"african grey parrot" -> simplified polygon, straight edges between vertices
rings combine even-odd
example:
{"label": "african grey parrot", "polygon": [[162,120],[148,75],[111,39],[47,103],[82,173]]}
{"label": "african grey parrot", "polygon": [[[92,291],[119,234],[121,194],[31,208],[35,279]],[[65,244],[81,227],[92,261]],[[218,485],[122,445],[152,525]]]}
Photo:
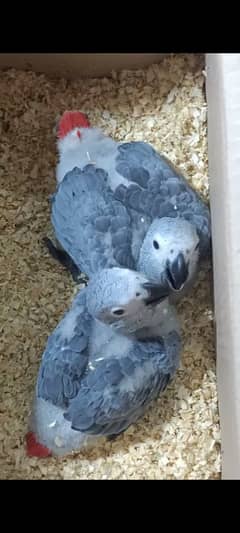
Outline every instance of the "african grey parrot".
{"label": "african grey parrot", "polygon": [[[113,255],[115,265],[140,269],[138,254],[142,255],[143,271],[149,278],[155,281],[164,273],[173,290],[180,291],[191,284],[199,268],[199,263],[210,257],[210,214],[207,206],[189,184],[164,157],[158,154],[149,144],[142,142],[118,143],[105,135],[100,129],[91,128],[86,116],[79,112],[65,112],[59,122],[58,139],[59,160],[57,171],[58,188],[53,206],[53,225],[58,239],[63,248],[80,269],[90,276],[100,261],[102,266],[110,266]],[[81,186],[77,184],[77,170],[72,175],[72,182],[68,172],[77,167],[81,169],[90,164],[95,168],[104,170],[107,174],[99,173],[105,183],[103,208],[98,207],[97,202],[101,203],[101,191],[99,187],[95,195],[92,187],[93,202],[86,194],[81,193]],[[88,231],[88,224],[93,225],[90,231],[93,239],[90,246],[82,248],[81,234]],[[112,191],[112,195],[105,193],[107,184]],[[85,258],[89,252],[89,267]],[[145,250],[141,249],[145,237]],[[103,256],[108,258],[108,262],[104,263]],[[67,260],[65,256],[58,257]]]}
{"label": "african grey parrot", "polygon": [[72,305],[48,340],[40,365],[27,438],[27,455],[42,457],[50,455],[65,455],[88,444],[89,439],[101,436],[112,438],[125,430],[142,416],[151,401],[158,397],[165,389],[178,367],[181,350],[178,318],[168,301],[165,291],[158,286],[149,282],[144,275],[122,268],[103,269],[93,277],[86,288],[80,291],[73,301]]}
{"label": "african grey parrot", "polygon": [[[102,268],[119,267],[126,267],[143,273],[152,281],[169,287],[174,295],[185,283],[193,278],[197,267],[199,254],[199,239],[195,227],[186,219],[156,218],[151,224],[151,219],[147,215],[143,216],[120,201],[115,199],[114,194],[108,184],[108,175],[103,169],[99,169],[92,165],[86,165],[83,170],[76,168],[69,172],[60,183],[52,201],[52,222],[57,240],[70,257],[74,264],[89,277]],[[54,250],[55,255],[60,259],[65,256],[63,252]]]}

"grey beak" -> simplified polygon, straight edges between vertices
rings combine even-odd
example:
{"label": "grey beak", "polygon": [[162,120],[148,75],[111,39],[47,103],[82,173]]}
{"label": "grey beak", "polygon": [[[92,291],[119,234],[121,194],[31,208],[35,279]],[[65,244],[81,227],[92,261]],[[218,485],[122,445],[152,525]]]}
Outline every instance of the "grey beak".
{"label": "grey beak", "polygon": [[169,286],[163,286],[148,282],[145,283],[144,282],[142,286],[146,291],[147,289],[148,295],[145,299],[146,306],[154,303],[158,303],[162,301],[168,297],[170,293],[170,289]]}
{"label": "grey beak", "polygon": [[187,280],[189,272],[188,270],[188,266],[182,253],[179,253],[175,260],[171,263],[168,259],[167,263],[167,267],[166,272],[168,282],[170,286],[173,290],[177,291],[181,290],[183,286]]}

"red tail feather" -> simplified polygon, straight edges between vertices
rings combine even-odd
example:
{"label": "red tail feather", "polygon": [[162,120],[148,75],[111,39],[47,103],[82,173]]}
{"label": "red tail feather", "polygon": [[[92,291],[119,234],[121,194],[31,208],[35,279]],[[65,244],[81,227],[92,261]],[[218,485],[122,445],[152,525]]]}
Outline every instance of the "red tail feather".
{"label": "red tail feather", "polygon": [[26,436],[26,440],[27,454],[30,457],[37,457],[44,458],[48,457],[52,455],[50,450],[36,441],[36,438],[33,432],[28,432]]}
{"label": "red tail feather", "polygon": [[88,120],[87,116],[82,113],[78,111],[66,111],[62,116],[59,122],[58,131],[58,136],[61,140],[62,139],[71,131],[75,128],[79,127],[80,128],[86,128],[90,127],[90,123]]}

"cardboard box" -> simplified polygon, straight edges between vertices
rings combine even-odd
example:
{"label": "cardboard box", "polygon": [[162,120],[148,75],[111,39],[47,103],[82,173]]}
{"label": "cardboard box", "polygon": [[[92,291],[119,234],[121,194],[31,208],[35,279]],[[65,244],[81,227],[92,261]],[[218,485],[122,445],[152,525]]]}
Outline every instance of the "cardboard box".
{"label": "cardboard box", "polygon": [[[239,325],[240,305],[240,108],[240,54],[206,54],[207,77],[206,82],[208,109],[209,166],[213,240],[214,288],[216,325],[217,371],[222,449],[222,479],[240,479],[240,329]],[[21,69],[30,68],[39,72],[67,77],[104,76],[112,70],[139,68],[159,61],[164,54],[0,54],[0,69],[12,67]]]}

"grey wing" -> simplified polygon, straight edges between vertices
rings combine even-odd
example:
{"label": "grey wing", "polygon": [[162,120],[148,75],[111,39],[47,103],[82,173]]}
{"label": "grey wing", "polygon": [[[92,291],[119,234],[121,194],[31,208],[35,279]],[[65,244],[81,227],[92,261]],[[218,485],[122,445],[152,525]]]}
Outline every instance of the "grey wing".
{"label": "grey wing", "polygon": [[83,170],[75,168],[65,176],[59,186],[52,203],[52,223],[55,231],[56,237],[63,248],[70,256],[76,265],[89,276],[101,269],[116,266],[123,266],[134,269],[135,264],[131,249],[132,236],[130,218],[126,208],[118,202],[114,200],[112,192],[107,184],[108,176],[106,172],[91,165],[87,165]]}
{"label": "grey wing", "polygon": [[69,400],[74,398],[77,395],[80,385],[81,378],[88,363],[88,346],[92,320],[86,311],[86,299],[85,295],[86,289],[83,289],[76,297],[73,302],[71,308],[65,315],[49,338],[42,359],[38,375],[37,384],[37,396],[50,401],[55,405],[63,407],[67,407]]}
{"label": "grey wing", "polygon": [[181,343],[179,335],[172,331],[166,339],[147,340],[143,342],[135,342],[129,352],[120,358],[114,358],[103,360],[96,365],[94,370],[89,371],[82,381],[77,397],[73,400],[64,416],[70,421],[73,429],[93,435],[115,435],[120,433],[137,420],[144,412],[149,403],[157,397],[164,391],[179,365],[180,349]]}
{"label": "grey wing", "polygon": [[116,187],[114,194],[115,198],[123,202],[128,207],[150,217],[151,221],[157,217],[175,217],[180,216],[192,222],[197,228],[200,238],[200,256],[207,256],[210,251],[211,229],[210,212],[207,205],[200,196],[190,185],[187,180],[172,164],[166,157],[161,155],[149,144],[142,142],[121,143],[118,147],[118,152],[116,158],[116,171],[128,181],[128,183],[122,183]]}

